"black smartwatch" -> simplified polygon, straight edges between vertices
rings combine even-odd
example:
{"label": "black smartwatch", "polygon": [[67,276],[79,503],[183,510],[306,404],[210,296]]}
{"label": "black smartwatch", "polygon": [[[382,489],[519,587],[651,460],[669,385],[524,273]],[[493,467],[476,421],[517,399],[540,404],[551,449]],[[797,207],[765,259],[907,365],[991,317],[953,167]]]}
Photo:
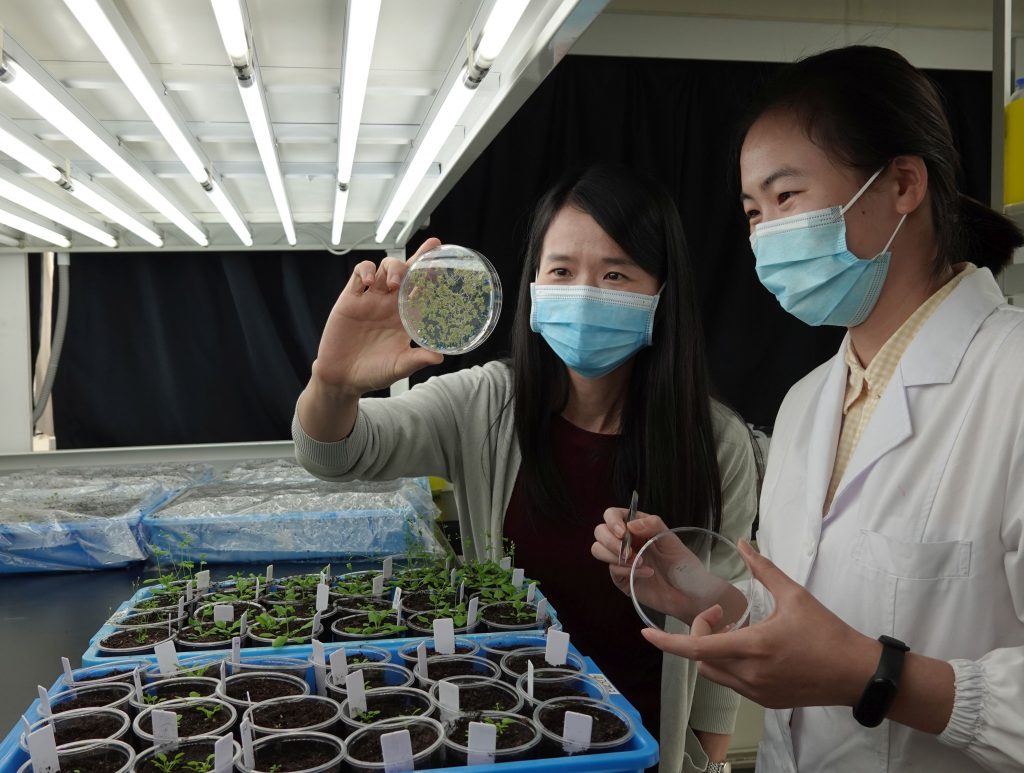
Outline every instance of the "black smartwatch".
{"label": "black smartwatch", "polygon": [[869,727],[876,727],[883,721],[897,694],[905,656],[910,649],[904,642],[884,635],[878,638],[883,647],[877,670],[869,682],[853,710],[853,716],[862,725]]}

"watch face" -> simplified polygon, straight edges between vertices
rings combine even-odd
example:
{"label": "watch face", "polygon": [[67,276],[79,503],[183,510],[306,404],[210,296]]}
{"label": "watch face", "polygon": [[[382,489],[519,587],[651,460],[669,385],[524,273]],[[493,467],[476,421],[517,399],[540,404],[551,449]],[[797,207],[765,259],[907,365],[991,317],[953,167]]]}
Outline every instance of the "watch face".
{"label": "watch face", "polygon": [[870,727],[876,727],[883,720],[896,693],[896,686],[888,679],[876,676],[870,681],[853,711],[855,719],[863,725]]}

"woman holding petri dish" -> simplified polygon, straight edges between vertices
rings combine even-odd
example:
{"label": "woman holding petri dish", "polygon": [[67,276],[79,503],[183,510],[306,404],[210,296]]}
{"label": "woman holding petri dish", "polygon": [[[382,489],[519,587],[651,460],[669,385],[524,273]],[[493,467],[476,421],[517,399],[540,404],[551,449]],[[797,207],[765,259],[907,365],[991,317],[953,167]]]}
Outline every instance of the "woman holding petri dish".
{"label": "woman holding petri dish", "polygon": [[[449,479],[454,485],[465,554],[481,559],[503,555],[503,538],[515,543],[515,562],[540,584],[574,641],[639,710],[648,729],[661,737],[662,770],[705,770],[708,759],[724,760],[738,699],[731,691],[699,678],[688,661],[660,655],[640,638],[631,601],[609,589],[605,570],[589,557],[594,527],[608,506],[628,503],[635,488],[642,509],[663,513],[672,525],[704,525],[737,540],[748,533],[756,510],[757,473],[750,436],[743,421],[710,397],[696,297],[679,215],[671,198],[660,186],[624,168],[601,165],[567,177],[541,198],[533,217],[520,284],[510,359],[435,377],[394,398],[358,399],[442,359],[441,354],[411,345],[399,316],[398,292],[408,265],[396,259],[359,263],[329,316],[309,383],[298,401],[293,428],[297,458],[312,473],[327,480],[371,479],[430,474]],[[433,238],[422,246],[417,256],[439,246]]]}
{"label": "woman holding petri dish", "polygon": [[[809,324],[842,325],[850,330],[838,353],[791,388],[777,416],[762,493],[759,553],[742,546],[754,574],[773,596],[774,609],[767,619],[734,631],[710,633],[720,610],[698,618],[689,636],[647,630],[644,635],[662,650],[701,662],[700,672],[768,707],[757,768],[772,771],[1024,771],[1024,391],[1024,312],[1008,305],[992,275],[1010,262],[1023,237],[1009,219],[956,192],[958,157],[939,95],[927,77],[892,50],[856,46],[822,53],[789,66],[762,92],[743,128],[739,172],[758,276],[785,309]],[[620,511],[610,511],[593,550],[608,562],[622,532]]]}

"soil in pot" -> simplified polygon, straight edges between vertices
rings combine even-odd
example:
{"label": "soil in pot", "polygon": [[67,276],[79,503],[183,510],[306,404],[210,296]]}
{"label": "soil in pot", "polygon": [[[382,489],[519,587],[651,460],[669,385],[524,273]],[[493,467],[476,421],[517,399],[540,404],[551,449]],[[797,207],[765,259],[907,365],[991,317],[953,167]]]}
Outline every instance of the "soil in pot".
{"label": "soil in pot", "polygon": [[[187,626],[180,630],[177,638],[179,642],[201,644],[201,643],[218,644],[225,642],[230,642],[232,636],[214,627],[209,627],[198,630],[192,626]],[[238,632],[233,635],[237,636]]]}
{"label": "soil in pot", "polygon": [[615,715],[596,706],[574,702],[561,706],[554,706],[543,712],[542,723],[553,733],[560,735],[563,731],[565,714],[569,711],[588,715],[593,718],[591,738],[591,743],[602,743],[615,742],[627,734],[628,728],[626,724]]}
{"label": "soil in pot", "polygon": [[480,665],[471,660],[465,660],[460,658],[441,656],[443,659],[435,661],[427,661],[427,672],[429,680],[434,681],[454,676],[471,675],[487,676],[481,673]]}
{"label": "soil in pot", "polygon": [[469,712],[492,711],[511,711],[515,709],[517,702],[514,696],[500,687],[489,684],[469,685],[459,684],[459,703],[460,711]]}
{"label": "soil in pot", "polygon": [[[248,612],[249,618],[255,617],[259,612],[264,611],[262,606],[253,602],[248,601],[234,600],[235,601],[209,602],[218,606],[223,605],[230,605],[233,609],[233,620],[239,620],[243,614]],[[196,611],[196,617],[205,622],[213,621],[214,617],[214,610],[213,606],[207,606]]]}
{"label": "soil in pot", "polygon": [[592,697],[583,686],[570,678],[553,680],[547,679],[535,681],[533,691],[533,702],[538,703],[557,697]]}
{"label": "soil in pot", "polygon": [[177,615],[177,610],[169,612],[153,611],[133,613],[112,622],[112,624],[119,627],[149,625],[153,625],[167,622],[169,616],[173,622]]}
{"label": "soil in pot", "polygon": [[489,605],[481,610],[480,619],[486,623],[493,623],[504,628],[541,628],[549,622],[547,617],[541,621],[536,621],[537,607],[532,604],[526,604],[517,609],[512,603],[505,602]]}
{"label": "soil in pot", "polygon": [[100,649],[113,650],[123,649],[129,650],[152,645],[165,640],[169,638],[166,626],[151,628],[137,628],[133,630],[127,630],[119,631],[104,638],[99,643]]}
{"label": "soil in pot", "polygon": [[294,700],[296,701],[279,702],[254,708],[252,715],[254,723],[262,728],[285,729],[295,729],[315,726],[332,719],[337,713],[337,707],[322,700]]}
{"label": "soil in pot", "polygon": [[385,695],[376,695],[370,694],[366,695],[367,707],[366,715],[357,715],[356,720],[363,723],[368,724],[382,720],[421,715],[424,711],[424,706],[407,695],[389,693]]}
{"label": "soil in pot", "polygon": [[255,751],[256,768],[260,770],[273,770],[277,773],[286,773],[305,770],[322,766],[338,756],[338,747],[325,741],[307,740],[303,742],[274,740],[260,745]]}
{"label": "soil in pot", "polygon": [[[230,715],[221,704],[207,704],[205,713],[194,706],[180,707],[172,707],[168,709],[180,717],[178,724],[178,733],[179,737],[206,735],[222,728]],[[147,733],[152,734],[152,716],[148,713],[139,720],[139,728]]]}
{"label": "soil in pot", "polygon": [[83,694],[81,693],[70,699],[62,700],[59,694],[51,698],[51,713],[60,713],[76,709],[109,706],[126,697],[126,690],[117,688],[103,689],[98,687]]}
{"label": "soil in pot", "polygon": [[204,682],[193,681],[169,682],[162,681],[154,683],[145,689],[145,695],[155,696],[160,700],[156,702],[163,702],[169,700],[194,697],[213,697],[216,689],[216,684]]}
{"label": "soil in pot", "polygon": [[57,746],[81,740],[104,739],[111,738],[123,728],[123,718],[106,714],[96,714],[70,718],[64,721],[54,722],[55,739]]}
{"label": "soil in pot", "polygon": [[75,676],[75,684],[87,684],[92,682],[107,681],[115,681],[132,683],[132,675],[135,669],[112,669],[101,674],[94,676]]}
{"label": "soil in pot", "polygon": [[272,698],[303,694],[299,686],[292,683],[255,674],[254,675],[227,680],[226,694],[235,700],[256,703]]}
{"label": "soil in pot", "polygon": [[[498,731],[496,735],[496,749],[502,749],[514,748],[528,744],[535,738],[535,730],[525,721],[506,721],[505,725],[498,723]],[[447,725],[447,735],[450,740],[462,746],[468,746],[468,732],[470,722],[488,721],[478,712],[460,716]]]}
{"label": "soil in pot", "polygon": [[[540,652],[509,656],[505,662],[506,667],[515,674],[520,675],[527,672],[527,663],[532,662],[535,669],[552,667],[544,658],[544,653]],[[567,660],[566,663],[558,666],[560,668],[575,671],[580,670],[571,660]]]}
{"label": "soil in pot", "polygon": [[457,592],[443,593],[424,591],[419,591],[403,595],[400,601],[404,612],[425,612],[430,611],[443,604],[453,607],[458,603]]}
{"label": "soil in pot", "polygon": [[351,612],[380,611],[387,611],[392,609],[392,603],[388,600],[384,598],[358,596],[360,597],[343,597],[337,601],[336,607],[341,610]]}
{"label": "soil in pot", "polygon": [[[204,763],[209,765],[209,770],[213,770],[214,753],[213,745],[209,743],[205,744],[194,743],[185,745],[181,748],[175,749],[169,749],[163,752],[168,760],[176,761],[173,768],[173,773],[191,773],[196,767],[201,768]],[[167,763],[157,764],[159,761],[154,756],[150,756],[135,765],[135,773],[167,773]]]}
{"label": "soil in pot", "polygon": [[[383,763],[380,741],[380,736],[389,732],[393,732],[399,728],[392,726],[387,728],[370,728],[360,735],[354,742],[350,744],[348,750],[351,757],[359,761]],[[414,755],[421,753],[437,741],[437,734],[435,729],[428,725],[422,724],[414,724],[407,728],[410,734],[412,749]]]}
{"label": "soil in pot", "polygon": [[373,613],[362,613],[346,615],[334,621],[332,629],[336,635],[351,639],[394,638],[407,635],[407,627],[398,623],[396,615],[392,612],[381,611]]}
{"label": "soil in pot", "polygon": [[77,773],[114,773],[125,766],[127,759],[124,751],[116,748],[107,749],[101,748],[99,749],[74,753],[72,758],[62,760],[61,764]]}

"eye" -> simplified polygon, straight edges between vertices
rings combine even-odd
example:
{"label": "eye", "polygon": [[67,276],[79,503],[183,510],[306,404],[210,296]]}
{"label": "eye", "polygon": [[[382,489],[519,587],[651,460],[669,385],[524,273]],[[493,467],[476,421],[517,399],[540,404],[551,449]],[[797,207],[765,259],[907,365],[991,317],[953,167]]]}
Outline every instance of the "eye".
{"label": "eye", "polygon": [[795,193],[790,191],[785,191],[778,194],[778,204],[780,205],[791,198]]}
{"label": "eye", "polygon": [[549,273],[557,277],[563,278],[567,278],[571,276],[571,275],[568,269],[563,267],[559,267],[552,269]]}
{"label": "eye", "polygon": [[618,281],[626,278],[620,273],[618,272],[610,272],[604,276],[605,278],[612,281]]}
{"label": "eye", "polygon": [[761,215],[760,211],[755,209],[750,209],[745,211],[745,216],[748,221],[752,221]]}

